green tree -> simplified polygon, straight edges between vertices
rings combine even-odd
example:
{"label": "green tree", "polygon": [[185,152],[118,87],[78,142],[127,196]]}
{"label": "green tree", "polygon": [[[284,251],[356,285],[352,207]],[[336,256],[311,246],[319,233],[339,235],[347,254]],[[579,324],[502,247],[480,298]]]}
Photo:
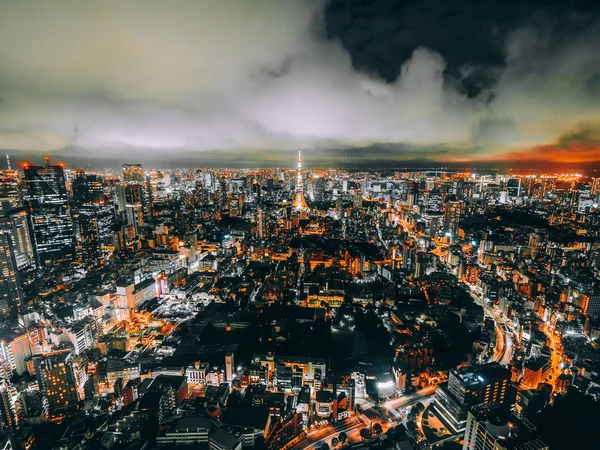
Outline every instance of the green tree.
{"label": "green tree", "polygon": [[339,441],[342,445],[347,441],[348,437],[346,433],[345,432],[342,432],[338,435],[338,439]]}
{"label": "green tree", "polygon": [[369,439],[371,436],[371,431],[367,428],[362,428],[359,433],[362,439],[365,440]]}
{"label": "green tree", "polygon": [[381,424],[377,423],[376,422],[373,426],[373,432],[377,435],[381,434],[383,431]]}

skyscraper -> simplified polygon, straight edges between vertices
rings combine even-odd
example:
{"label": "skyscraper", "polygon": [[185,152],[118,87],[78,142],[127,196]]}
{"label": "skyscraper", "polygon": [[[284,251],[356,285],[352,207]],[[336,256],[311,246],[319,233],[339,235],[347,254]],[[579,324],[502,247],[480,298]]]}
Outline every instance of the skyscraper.
{"label": "skyscraper", "polygon": [[22,295],[21,288],[15,255],[9,230],[2,229],[0,231],[0,316],[5,317],[16,315],[17,309],[22,300]]}
{"label": "skyscraper", "polygon": [[15,398],[18,398],[18,393],[8,380],[4,379],[0,379],[0,423],[11,429],[16,429],[18,425],[18,417],[15,405]]}
{"label": "skyscraper", "polygon": [[53,261],[71,260],[74,253],[74,232],[63,167],[59,165],[51,165],[47,162],[45,167],[25,165],[24,170],[26,185],[26,194],[24,199],[30,214],[33,239],[36,256],[41,265]]}
{"label": "skyscraper", "polygon": [[259,209],[257,215],[257,227],[258,237],[261,239],[265,238],[264,237],[264,213],[262,209]]}
{"label": "skyscraper", "polygon": [[297,172],[296,193],[294,202],[294,206],[296,210],[301,211],[305,211],[310,210],[305,200],[304,195],[303,185],[302,170],[302,163],[301,150],[302,149],[298,148],[298,161]]}
{"label": "skyscraper", "polygon": [[509,410],[492,401],[491,403],[475,406],[469,410],[464,441],[463,450],[548,450],[548,446],[536,436],[536,429],[530,422],[526,423],[521,419],[511,414]]}
{"label": "skyscraper", "polygon": [[510,370],[494,363],[484,365],[465,367],[458,369],[450,370],[448,382],[439,384],[436,390],[434,409],[438,416],[454,434],[460,432],[465,429],[468,410],[471,406],[486,403],[495,402],[501,405],[506,401],[510,382]]}
{"label": "skyscraper", "polygon": [[81,260],[90,263],[99,259],[101,246],[112,244],[113,230],[115,222],[115,214],[114,207],[108,200],[104,191],[102,178],[96,175],[86,175],[83,171],[79,171],[72,185],[74,203],[73,208],[73,214],[76,224],[76,234]]}
{"label": "skyscraper", "polygon": [[12,169],[10,161],[9,155],[6,155],[7,163],[7,170],[4,171],[2,176],[0,179],[0,198],[5,199],[9,202],[11,207],[15,207],[19,206],[20,197],[19,192],[19,181],[17,171]]}
{"label": "skyscraper", "polygon": [[35,267],[35,256],[29,226],[28,216],[26,210],[21,208],[8,210],[5,215],[0,215],[0,228],[10,234],[15,258],[18,270]]}
{"label": "skyscraper", "polygon": [[34,357],[33,361],[37,380],[40,389],[47,398],[49,410],[54,412],[77,405],[79,399],[77,388],[77,381],[73,365],[71,351],[58,351],[52,353]]}
{"label": "skyscraper", "polygon": [[123,180],[125,184],[123,195],[119,202],[124,201],[124,209],[121,204],[120,210],[125,210],[127,224],[134,227],[136,234],[139,232],[139,226],[143,225],[149,214],[149,198],[143,170],[141,164],[123,164]]}

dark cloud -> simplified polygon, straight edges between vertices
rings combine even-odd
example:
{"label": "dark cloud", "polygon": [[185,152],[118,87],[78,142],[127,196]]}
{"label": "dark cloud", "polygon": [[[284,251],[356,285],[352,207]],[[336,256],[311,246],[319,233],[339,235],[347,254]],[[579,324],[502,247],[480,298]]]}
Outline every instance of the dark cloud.
{"label": "dark cloud", "polygon": [[316,166],[438,160],[501,159],[503,155],[557,142],[558,137],[600,118],[600,24],[596,2],[487,1],[299,0],[249,2],[245,0],[211,1],[179,1],[176,7],[163,1],[45,2],[19,2],[0,0],[0,150],[25,156],[49,153],[59,157],[110,162],[127,154],[146,161],[177,161],[208,165],[288,165],[298,144],[304,146]]}

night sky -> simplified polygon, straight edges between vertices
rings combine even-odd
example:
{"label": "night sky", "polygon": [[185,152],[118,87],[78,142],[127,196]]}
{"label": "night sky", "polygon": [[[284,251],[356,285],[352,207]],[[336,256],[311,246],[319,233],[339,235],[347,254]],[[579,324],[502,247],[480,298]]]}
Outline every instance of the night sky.
{"label": "night sky", "polygon": [[42,155],[100,167],[134,160],[157,166],[294,166],[294,149],[303,146],[307,166],[364,167],[420,164],[503,165],[527,167],[569,166],[600,167],[600,1],[466,0],[403,1],[399,0],[262,1],[258,0],[53,2],[0,0],[0,152],[10,154],[14,160],[37,159]]}

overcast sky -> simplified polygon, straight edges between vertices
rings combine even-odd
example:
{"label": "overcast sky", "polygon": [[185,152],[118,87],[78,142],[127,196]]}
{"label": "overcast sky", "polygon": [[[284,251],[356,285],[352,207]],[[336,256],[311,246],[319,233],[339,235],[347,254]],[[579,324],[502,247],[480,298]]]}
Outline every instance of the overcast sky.
{"label": "overcast sky", "polygon": [[519,161],[535,166],[550,161],[595,163],[600,157],[600,11],[593,1],[560,2],[521,0],[488,1],[314,0],[100,1],[27,1],[0,0],[0,151],[20,160],[46,154],[70,161],[113,164],[125,160],[140,160],[160,165],[204,165],[293,166],[293,151],[299,145],[306,149],[306,163],[316,166],[361,166],[428,160],[444,162]]}

